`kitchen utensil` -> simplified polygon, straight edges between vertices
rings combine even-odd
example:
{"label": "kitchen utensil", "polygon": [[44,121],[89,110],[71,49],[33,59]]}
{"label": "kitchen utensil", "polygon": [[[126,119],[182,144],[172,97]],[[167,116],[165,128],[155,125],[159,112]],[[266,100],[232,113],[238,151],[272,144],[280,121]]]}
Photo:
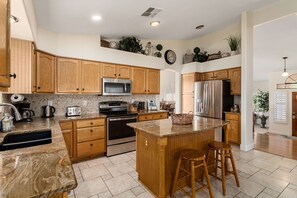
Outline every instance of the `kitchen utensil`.
{"label": "kitchen utensil", "polygon": [[42,106],[43,112],[42,118],[43,117],[48,118],[49,117],[53,117],[56,110],[53,106],[47,105],[46,106]]}

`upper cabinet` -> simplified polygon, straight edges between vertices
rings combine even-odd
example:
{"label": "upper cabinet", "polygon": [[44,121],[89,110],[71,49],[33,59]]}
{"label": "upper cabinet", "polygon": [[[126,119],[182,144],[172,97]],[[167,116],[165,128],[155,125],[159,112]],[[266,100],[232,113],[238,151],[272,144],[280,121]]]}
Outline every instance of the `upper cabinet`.
{"label": "upper cabinet", "polygon": [[36,65],[36,92],[39,93],[54,93],[55,91],[55,72],[56,60],[55,56],[46,53],[40,52],[38,51],[36,54],[37,58]]}
{"label": "upper cabinet", "polygon": [[9,87],[10,85],[10,0],[0,0],[0,87]]}
{"label": "upper cabinet", "polygon": [[[9,89],[8,88],[8,93],[15,93],[28,94],[32,93],[32,89],[31,74],[33,65],[31,65],[35,62],[34,53],[34,49],[32,43],[29,41],[11,38],[11,74],[15,76],[15,78],[11,78],[11,85]],[[33,72],[32,75],[32,79],[35,79],[33,75]]]}
{"label": "upper cabinet", "polygon": [[225,80],[229,78],[228,71],[229,70],[217,70],[219,71],[207,72],[200,74],[202,75],[202,79],[201,79],[202,81],[217,80]]}
{"label": "upper cabinet", "polygon": [[82,86],[81,92],[84,93],[101,93],[101,64],[97,62],[83,61],[82,60],[81,68],[82,72],[81,73],[82,77],[81,78],[81,88]]}
{"label": "upper cabinet", "polygon": [[189,74],[183,74],[182,77],[182,94],[194,94],[194,83],[196,80],[196,75],[195,73],[191,73]]}
{"label": "upper cabinet", "polygon": [[135,67],[135,68],[132,69],[132,93],[135,94],[159,94],[160,92],[160,71],[158,70],[152,69],[148,69]]}
{"label": "upper cabinet", "polygon": [[76,59],[64,58],[58,58],[57,65],[57,92],[60,93],[79,93],[81,89],[80,85],[81,77],[81,61]]}
{"label": "upper cabinet", "polygon": [[231,95],[241,95],[241,68],[235,68],[233,69],[229,69],[229,73],[231,88]]}
{"label": "upper cabinet", "polygon": [[130,66],[118,65],[107,63],[102,63],[102,77],[109,78],[129,79],[131,78],[131,68]]}

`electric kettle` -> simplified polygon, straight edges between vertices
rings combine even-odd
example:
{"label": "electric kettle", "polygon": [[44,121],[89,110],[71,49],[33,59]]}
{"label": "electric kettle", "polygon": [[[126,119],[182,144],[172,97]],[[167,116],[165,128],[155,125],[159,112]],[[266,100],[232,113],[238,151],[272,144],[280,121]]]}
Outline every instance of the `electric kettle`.
{"label": "electric kettle", "polygon": [[49,118],[49,117],[53,117],[56,110],[55,107],[48,105],[44,106],[42,106],[43,112],[43,113],[42,117]]}

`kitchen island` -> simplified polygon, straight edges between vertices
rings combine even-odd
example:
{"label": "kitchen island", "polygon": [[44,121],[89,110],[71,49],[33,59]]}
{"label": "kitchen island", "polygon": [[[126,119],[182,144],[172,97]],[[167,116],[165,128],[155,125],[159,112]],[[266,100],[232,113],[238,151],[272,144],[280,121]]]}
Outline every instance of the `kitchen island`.
{"label": "kitchen island", "polygon": [[214,141],[214,129],[222,127],[225,129],[224,138],[225,142],[228,142],[228,132],[229,124],[225,121],[217,119],[204,118],[195,116],[192,125],[173,125],[171,119],[159,120],[134,123],[127,124],[131,127],[135,129],[136,135],[136,169],[139,179],[156,197],[165,198],[170,192],[180,151],[184,149],[198,149],[207,154],[208,148],[208,143]]}

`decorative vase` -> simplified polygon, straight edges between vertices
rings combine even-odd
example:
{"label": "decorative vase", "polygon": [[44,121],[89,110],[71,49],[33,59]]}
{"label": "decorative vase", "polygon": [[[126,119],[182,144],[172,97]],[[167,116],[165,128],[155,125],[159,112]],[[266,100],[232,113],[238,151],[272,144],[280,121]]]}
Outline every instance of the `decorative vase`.
{"label": "decorative vase", "polygon": [[265,126],[267,122],[266,123],[267,119],[266,117],[261,117],[261,126],[262,124],[261,128],[266,128],[266,126]]}
{"label": "decorative vase", "polygon": [[236,51],[231,51],[231,56],[237,55],[239,53]]}

